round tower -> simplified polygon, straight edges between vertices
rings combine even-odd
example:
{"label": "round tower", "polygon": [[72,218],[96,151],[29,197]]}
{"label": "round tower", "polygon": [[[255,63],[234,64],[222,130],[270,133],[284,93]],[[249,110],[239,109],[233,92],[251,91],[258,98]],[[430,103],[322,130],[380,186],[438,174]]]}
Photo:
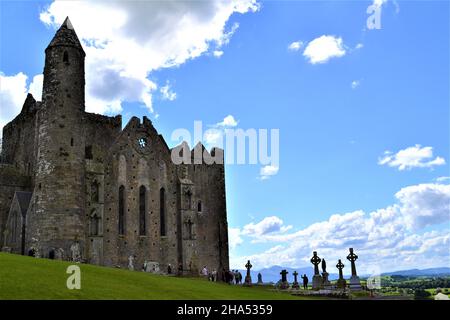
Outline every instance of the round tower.
{"label": "round tower", "polygon": [[37,157],[33,209],[29,218],[29,230],[27,238],[27,246],[39,251],[40,256],[52,257],[63,252],[65,257],[71,257],[76,249],[83,257],[84,237],[85,203],[85,167],[84,163],[85,143],[83,125],[82,121],[85,107],[85,86],[84,67],[85,53],[69,19],[67,17],[45,51],[46,57],[45,61],[42,106],[38,114],[39,128],[37,142]]}

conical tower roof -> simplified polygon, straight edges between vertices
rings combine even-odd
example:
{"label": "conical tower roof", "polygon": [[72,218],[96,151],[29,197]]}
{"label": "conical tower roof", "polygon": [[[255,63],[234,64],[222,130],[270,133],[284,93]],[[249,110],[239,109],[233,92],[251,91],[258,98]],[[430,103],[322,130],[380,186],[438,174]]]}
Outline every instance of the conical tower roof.
{"label": "conical tower roof", "polygon": [[63,23],[56,33],[46,50],[52,47],[61,46],[69,46],[78,48],[85,54],[81,44],[77,36],[69,17],[67,17]]}

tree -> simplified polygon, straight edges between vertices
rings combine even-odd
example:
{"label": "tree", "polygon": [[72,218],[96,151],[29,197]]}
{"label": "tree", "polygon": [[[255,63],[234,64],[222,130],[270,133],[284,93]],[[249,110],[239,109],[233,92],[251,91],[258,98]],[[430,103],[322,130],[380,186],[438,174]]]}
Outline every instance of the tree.
{"label": "tree", "polygon": [[428,299],[431,295],[431,293],[423,289],[417,289],[416,291],[415,289],[414,298],[416,300],[424,300]]}

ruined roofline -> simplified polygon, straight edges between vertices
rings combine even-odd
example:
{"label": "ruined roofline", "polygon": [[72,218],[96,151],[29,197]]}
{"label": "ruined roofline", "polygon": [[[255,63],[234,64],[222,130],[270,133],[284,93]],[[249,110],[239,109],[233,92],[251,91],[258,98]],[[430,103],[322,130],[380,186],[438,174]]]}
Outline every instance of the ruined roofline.
{"label": "ruined roofline", "polygon": [[[195,155],[195,151],[198,147],[202,149],[202,159],[203,157],[203,152],[205,151],[207,152],[206,157],[215,157],[217,153],[222,154],[222,159],[224,156],[224,149],[217,147],[212,147],[209,152],[200,140],[195,146],[191,149],[186,141],[182,141],[181,143],[169,150],[171,151],[171,152],[176,149],[183,148],[183,146],[187,146],[187,148],[189,151],[191,155],[191,161],[194,160]],[[193,162],[192,162],[191,164],[197,164]],[[202,164],[207,164],[203,162]]]}
{"label": "ruined roofline", "polygon": [[16,122],[20,120],[20,119],[28,114],[34,114],[37,110],[41,103],[40,101],[36,101],[31,93],[28,93],[26,98],[22,106],[22,108],[19,114],[18,114],[10,121],[3,127],[3,131],[7,130]]}
{"label": "ruined roofline", "polygon": [[94,113],[84,112],[85,117],[90,120],[100,122],[103,124],[111,124],[118,127],[122,130],[122,115],[110,116]]}

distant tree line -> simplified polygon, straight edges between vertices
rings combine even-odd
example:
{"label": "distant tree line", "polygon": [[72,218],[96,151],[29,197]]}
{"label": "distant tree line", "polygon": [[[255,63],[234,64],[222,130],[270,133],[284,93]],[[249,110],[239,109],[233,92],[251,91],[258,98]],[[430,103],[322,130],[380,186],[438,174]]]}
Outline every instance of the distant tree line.
{"label": "distant tree line", "polygon": [[392,287],[414,289],[421,289],[442,288],[450,288],[450,277],[425,278],[419,278],[400,276],[391,276],[391,278],[382,279],[382,287]]}

